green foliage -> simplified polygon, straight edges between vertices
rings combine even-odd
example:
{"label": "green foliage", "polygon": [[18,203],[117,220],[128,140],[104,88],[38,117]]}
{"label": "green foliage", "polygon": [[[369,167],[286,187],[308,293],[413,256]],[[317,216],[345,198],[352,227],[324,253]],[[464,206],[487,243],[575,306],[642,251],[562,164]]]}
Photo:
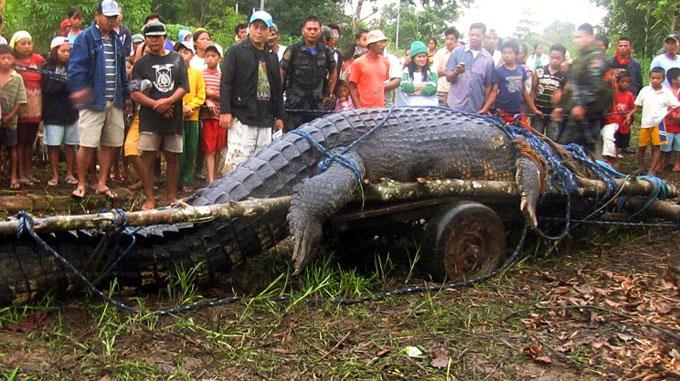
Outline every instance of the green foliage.
{"label": "green foliage", "polygon": [[[5,33],[8,40],[16,30],[27,30],[33,37],[36,52],[44,52],[48,50],[50,41],[57,33],[61,20],[67,17],[68,8],[77,6],[83,9],[83,29],[94,21],[94,16],[97,0],[52,0],[48,2],[40,0],[7,0],[5,12]],[[125,0],[124,5],[124,11],[125,23],[132,26],[137,25],[141,26],[145,17],[152,11],[151,2],[147,0]]]}
{"label": "green foliage", "polygon": [[340,26],[343,32],[343,37],[349,37],[352,33],[350,26],[351,21],[349,16],[345,14],[345,0],[312,0],[300,1],[278,0],[268,0],[265,4],[267,12],[272,14],[282,36],[282,41],[297,41],[301,35],[300,30],[302,21],[308,16],[315,16],[320,19],[323,24],[332,23]]}
{"label": "green foliage", "polygon": [[638,58],[650,58],[657,54],[659,49],[663,47],[663,37],[670,32],[678,29],[680,22],[680,2],[676,0],[640,0],[633,2],[626,0],[594,0],[597,4],[607,8],[609,13],[605,20],[605,26],[609,35],[616,34],[628,36],[632,38],[635,51]]}
{"label": "green foliage", "polygon": [[397,4],[390,4],[385,6],[382,17],[374,23],[373,27],[383,30],[388,37],[390,42],[395,41],[397,30],[397,19],[399,19],[399,46],[393,47],[394,52],[398,52],[402,48],[408,47],[410,43],[417,40],[425,42],[431,38],[435,38],[441,43],[444,31],[458,16],[458,6],[455,1],[423,2],[422,7],[416,7],[416,5],[407,1],[402,1],[400,10]]}

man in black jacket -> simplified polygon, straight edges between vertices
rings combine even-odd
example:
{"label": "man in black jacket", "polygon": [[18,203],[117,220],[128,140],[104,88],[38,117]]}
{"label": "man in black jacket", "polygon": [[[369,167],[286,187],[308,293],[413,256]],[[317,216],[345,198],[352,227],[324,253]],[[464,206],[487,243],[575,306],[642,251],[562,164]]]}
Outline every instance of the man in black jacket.
{"label": "man in black jacket", "polygon": [[258,149],[270,143],[272,139],[272,127],[278,130],[283,129],[284,109],[278,57],[266,43],[269,33],[269,29],[273,23],[270,15],[263,11],[255,11],[250,19],[248,29],[249,33],[246,39],[231,46],[227,52],[223,61],[220,88],[221,106],[220,125],[228,130],[228,148],[226,162],[232,168],[244,160]]}

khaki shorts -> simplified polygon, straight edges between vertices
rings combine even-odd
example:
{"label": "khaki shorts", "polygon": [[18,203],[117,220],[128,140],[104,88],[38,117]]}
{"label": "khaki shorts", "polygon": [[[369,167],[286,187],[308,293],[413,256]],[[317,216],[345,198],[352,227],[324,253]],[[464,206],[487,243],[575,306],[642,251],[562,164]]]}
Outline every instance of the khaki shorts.
{"label": "khaki shorts", "polygon": [[139,147],[139,110],[135,110],[133,118],[125,140],[124,149],[124,157],[136,156],[140,156]]}
{"label": "khaki shorts", "polygon": [[123,109],[114,106],[112,102],[107,101],[105,111],[97,111],[86,109],[80,110],[79,117],[79,138],[80,146],[91,148],[97,148],[101,146],[112,147],[122,147],[124,140],[124,116]]}
{"label": "khaki shorts", "polygon": [[182,153],[183,149],[183,140],[181,134],[158,134],[147,132],[141,132],[139,135],[139,150],[147,152],[150,151],[159,151],[161,150],[172,153]]}

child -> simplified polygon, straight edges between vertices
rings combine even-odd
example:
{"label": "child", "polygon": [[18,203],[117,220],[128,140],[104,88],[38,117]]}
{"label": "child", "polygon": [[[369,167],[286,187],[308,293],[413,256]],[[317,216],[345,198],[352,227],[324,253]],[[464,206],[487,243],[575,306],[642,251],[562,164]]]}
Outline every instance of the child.
{"label": "child", "polygon": [[82,10],[78,7],[73,7],[69,9],[67,14],[71,24],[69,31],[66,37],[67,37],[71,45],[75,42],[76,37],[79,35],[82,30],[83,14]]}
{"label": "child", "polygon": [[351,99],[349,95],[349,88],[347,82],[342,80],[338,80],[334,92],[337,99],[336,101],[335,110],[338,111],[343,111],[355,109]]}
{"label": "child", "polygon": [[[671,157],[671,152],[675,152],[675,163],[673,167],[673,172],[680,172],[680,109],[675,109],[670,111],[664,121],[667,131],[667,138],[666,143],[661,146],[662,160],[659,170],[663,169],[667,163],[670,163]],[[671,68],[666,72],[667,81],[671,84],[669,88],[675,97],[680,99],[680,68]]]}
{"label": "child", "polygon": [[534,116],[531,120],[533,129],[555,140],[558,138],[558,131],[557,121],[552,122],[550,116],[556,105],[561,103],[561,91],[564,87],[567,81],[567,75],[561,71],[561,65],[565,58],[566,48],[562,45],[558,43],[551,46],[548,55],[549,60],[547,65],[536,69],[534,75],[530,97],[534,102],[536,107],[543,115],[543,117]]}
{"label": "child", "polygon": [[[126,128],[125,139],[123,149],[124,163],[131,163],[137,175],[138,181],[129,186],[129,190],[137,190],[143,188],[143,183],[142,179],[143,175],[143,169],[139,147],[139,138],[140,134],[139,129],[139,115],[140,107],[138,103],[132,101],[132,106],[130,111],[131,115],[128,115],[126,119]],[[132,79],[132,70],[134,66],[134,57],[132,56],[126,60],[126,67],[128,78]]]}
{"label": "child", "polygon": [[16,190],[21,188],[17,176],[17,115],[21,106],[27,103],[25,89],[22,77],[12,69],[14,61],[13,50],[7,45],[2,44],[0,47],[0,100],[2,104],[2,124],[0,130],[0,145],[8,151],[10,159],[10,189]]}
{"label": "child", "polygon": [[602,156],[611,165],[616,166],[619,153],[624,147],[627,147],[630,137],[630,113],[635,107],[635,97],[629,90],[631,82],[631,74],[624,70],[617,75],[614,89],[612,107],[609,114],[605,116],[602,134],[604,140]]}
{"label": "child", "polygon": [[58,36],[53,39],[50,46],[51,50],[46,63],[43,67],[43,71],[55,74],[42,76],[41,87],[43,95],[42,113],[45,126],[44,135],[45,144],[48,148],[51,176],[47,183],[48,186],[57,186],[59,182],[58,168],[60,148],[63,143],[66,161],[66,176],[65,181],[69,184],[74,185],[78,183],[73,173],[75,154],[75,148],[79,143],[77,120],[79,115],[69,98],[70,93],[64,80],[60,80],[56,75],[61,75],[66,79],[66,70],[70,54],[70,43],[66,37]]}
{"label": "child", "polygon": [[652,163],[650,167],[650,174],[654,175],[659,171],[660,159],[660,147],[666,140],[666,133],[663,121],[668,112],[668,108],[676,108],[680,106],[680,102],[673,94],[670,90],[662,85],[665,77],[665,70],[661,67],[653,67],[650,72],[649,86],[642,88],[635,101],[636,108],[631,111],[629,115],[631,115],[636,111],[637,107],[642,107],[641,126],[639,140],[639,147],[637,156],[638,168],[638,173],[644,173],[644,161],[647,146],[652,145]]}
{"label": "child", "polygon": [[14,49],[15,59],[15,65],[24,82],[25,90],[28,104],[20,110],[17,128],[17,157],[19,182],[27,185],[31,185],[38,180],[31,178],[32,172],[32,163],[33,147],[42,118],[41,114],[42,108],[41,75],[38,69],[44,64],[45,60],[42,56],[33,52],[33,44],[31,35],[25,31],[17,31],[11,38],[9,46]]}
{"label": "child", "polygon": [[227,132],[225,128],[220,127],[219,119],[220,113],[220,83],[221,75],[218,66],[221,60],[222,54],[222,49],[218,44],[210,43],[206,46],[205,57],[206,68],[203,72],[203,75],[206,87],[206,102],[201,111],[202,131],[202,140],[208,185],[215,181],[215,160],[216,152],[220,151],[226,147],[227,141]]}
{"label": "child", "polygon": [[[503,43],[501,47],[502,57],[503,64],[495,69],[492,80],[493,86],[489,95],[484,105],[478,113],[483,114],[488,113],[490,108],[495,104],[498,112],[505,123],[513,123],[514,114],[522,114],[521,108],[524,101],[526,102],[532,112],[539,118],[543,116],[542,112],[536,108],[527,91],[525,85],[527,79],[527,75],[523,67],[517,65],[517,57],[519,53],[519,46],[515,40],[510,40]],[[521,121],[526,127],[526,118],[523,114]]]}
{"label": "child", "polygon": [[198,125],[200,107],[204,104],[206,98],[204,78],[201,71],[195,68],[189,66],[194,54],[194,48],[193,43],[185,41],[181,41],[176,44],[175,49],[183,58],[187,70],[187,74],[189,81],[189,91],[184,95],[183,100],[184,127],[183,140],[183,150],[179,157],[180,171],[179,185],[183,187],[187,187],[191,185],[193,181],[196,164],[196,156],[198,145],[199,134]]}
{"label": "child", "polygon": [[410,46],[410,55],[411,59],[401,73],[401,81],[397,93],[396,104],[398,107],[405,106],[438,106],[438,101],[436,94],[437,81],[438,77],[435,71],[430,69],[430,64],[428,60],[428,48],[422,41],[414,41]]}

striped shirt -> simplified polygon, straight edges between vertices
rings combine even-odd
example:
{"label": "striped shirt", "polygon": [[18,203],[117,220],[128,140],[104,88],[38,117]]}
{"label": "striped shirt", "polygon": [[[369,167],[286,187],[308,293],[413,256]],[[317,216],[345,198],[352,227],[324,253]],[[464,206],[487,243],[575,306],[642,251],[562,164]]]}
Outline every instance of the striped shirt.
{"label": "striped shirt", "polygon": [[[207,90],[213,91],[219,93],[220,91],[220,87],[221,73],[216,70],[211,70],[205,69],[203,72],[204,81]],[[201,119],[219,119],[220,109],[220,100],[211,100],[217,107],[217,112],[213,114],[209,109],[205,108],[201,111]]]}
{"label": "striped shirt", "polygon": [[114,100],[115,89],[116,85],[116,61],[115,50],[113,42],[110,38],[102,38],[104,54],[105,62],[106,83],[105,92],[105,96],[106,100],[110,101]]}
{"label": "striped shirt", "polygon": [[[2,116],[9,114],[17,104],[27,104],[27,99],[23,79],[14,69],[11,73],[11,78],[4,85],[0,86],[0,105],[2,108]],[[17,129],[17,115],[9,123],[9,129]]]}

